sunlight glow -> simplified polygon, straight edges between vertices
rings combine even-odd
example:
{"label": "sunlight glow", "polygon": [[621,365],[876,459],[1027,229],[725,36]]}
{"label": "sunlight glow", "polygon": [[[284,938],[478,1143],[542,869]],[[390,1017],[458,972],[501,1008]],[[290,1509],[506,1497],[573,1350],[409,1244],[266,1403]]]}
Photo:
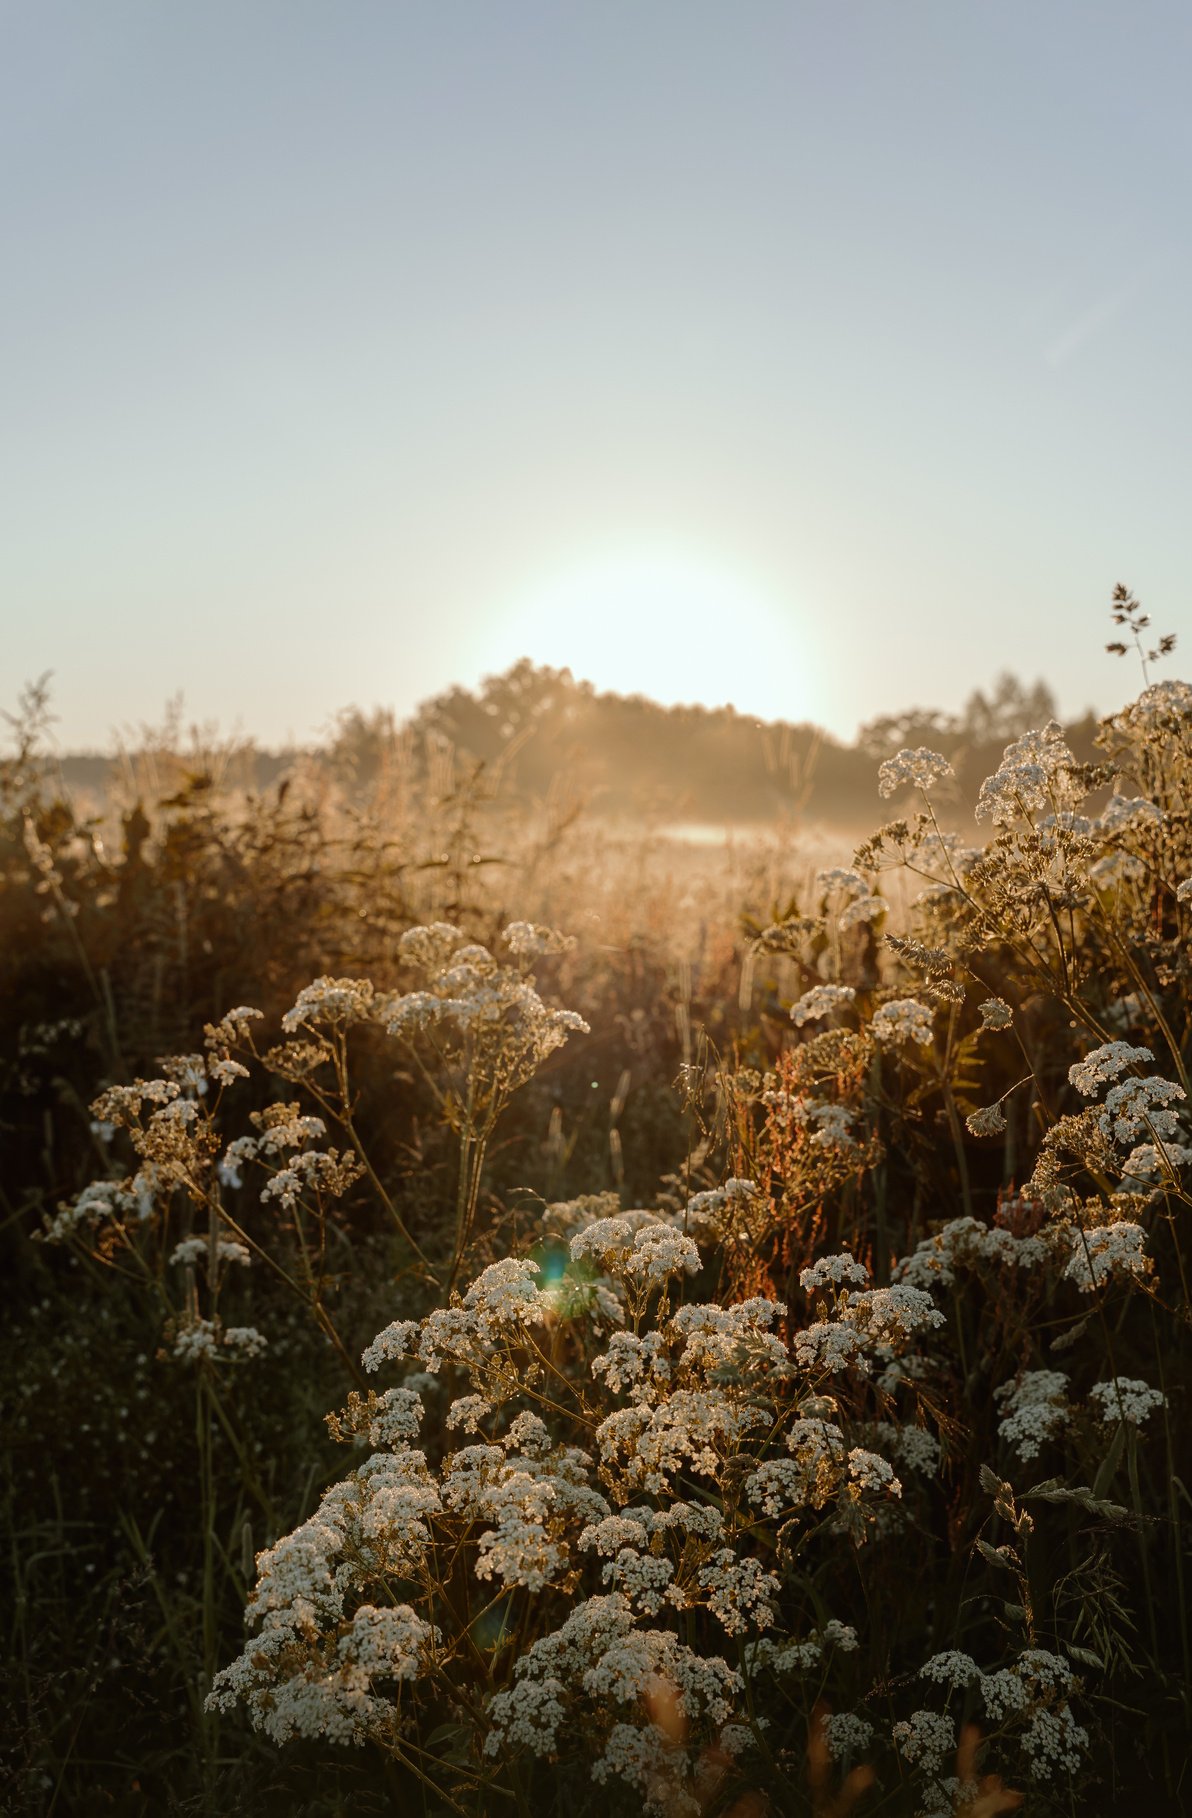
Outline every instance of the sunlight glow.
{"label": "sunlight glow", "polygon": [[793,607],[780,605],[760,587],[714,560],[657,547],[629,550],[576,565],[537,582],[494,621],[489,668],[502,669],[520,657],[570,671],[602,691],[644,694],[665,704],[698,703],[714,707],[732,703],[739,711],[769,719],[799,720],[814,717],[816,655],[806,618],[798,624]]}

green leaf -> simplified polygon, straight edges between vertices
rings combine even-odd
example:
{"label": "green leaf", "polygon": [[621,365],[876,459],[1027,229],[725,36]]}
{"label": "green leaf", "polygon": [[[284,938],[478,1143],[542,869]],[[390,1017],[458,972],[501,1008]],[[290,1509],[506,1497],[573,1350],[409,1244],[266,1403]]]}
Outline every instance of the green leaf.
{"label": "green leaf", "polygon": [[1098,1498],[1102,1497],[1109,1488],[1117,1471],[1125,1447],[1126,1435],[1126,1423],[1120,1421],[1108,1451],[1097,1471],[1093,1485],[1093,1495]]}

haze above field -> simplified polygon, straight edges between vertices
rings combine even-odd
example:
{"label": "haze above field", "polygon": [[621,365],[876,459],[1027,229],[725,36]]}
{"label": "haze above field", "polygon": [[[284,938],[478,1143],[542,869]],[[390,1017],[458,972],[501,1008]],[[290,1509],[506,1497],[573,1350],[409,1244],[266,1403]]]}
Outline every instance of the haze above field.
{"label": "haze above field", "polygon": [[112,728],[155,719],[179,689],[188,713],[274,745],[312,740],[351,701],[410,715],[419,701],[531,658],[613,690],[820,725],[851,741],[860,722],[926,702],[952,711],[1002,669],[1048,677],[1064,716],[1115,707],[1130,687],[1103,649],[1112,584],[1129,581],[1165,629],[1179,629],[1192,571],[1184,524],[1192,377],[1187,354],[1188,212],[1192,19],[1178,4],[788,4],[654,0],[647,6],[309,4],[309,0],[210,0],[202,7],[45,2],[9,11],[0,81],[5,283],[0,298],[6,694],[49,668],[62,748],[108,747]]}

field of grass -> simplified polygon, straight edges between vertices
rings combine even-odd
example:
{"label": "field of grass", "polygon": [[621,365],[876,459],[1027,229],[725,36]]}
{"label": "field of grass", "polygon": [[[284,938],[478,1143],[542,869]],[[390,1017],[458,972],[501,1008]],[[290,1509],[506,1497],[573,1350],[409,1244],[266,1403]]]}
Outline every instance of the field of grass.
{"label": "field of grass", "polygon": [[1014,740],[977,800],[977,837],[945,830],[932,807],[949,765],[921,746],[874,766],[874,807],[898,816],[853,853],[816,851],[788,825],[722,846],[598,826],[559,785],[528,809],[439,739],[409,742],[364,780],[301,761],[258,792],[243,788],[216,751],[145,751],[91,815],[66,799],[41,751],[39,697],[29,696],[0,779],[0,1071],[4,1457],[0,1808],[14,1814],[658,1814],[665,1818],[807,1814],[1177,1813],[1192,1804],[1188,1552],[1192,1521],[1186,1097],[1192,1054],[1192,686],[1158,682],[1101,725],[1094,764],[1078,760],[1054,725]]}

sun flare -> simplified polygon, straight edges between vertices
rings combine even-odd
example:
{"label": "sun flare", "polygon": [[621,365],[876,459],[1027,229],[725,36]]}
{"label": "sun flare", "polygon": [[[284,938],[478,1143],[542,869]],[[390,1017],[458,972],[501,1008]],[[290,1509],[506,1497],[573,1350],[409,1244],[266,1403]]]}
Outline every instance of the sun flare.
{"label": "sun flare", "polygon": [[664,703],[732,704],[741,711],[766,718],[801,719],[815,713],[814,657],[806,627],[797,625],[793,609],[768,596],[763,586],[717,562],[666,549],[633,549],[581,562],[540,578],[516,598],[494,626],[493,663],[500,668],[521,657],[553,667],[565,667],[603,691],[644,694]]}

